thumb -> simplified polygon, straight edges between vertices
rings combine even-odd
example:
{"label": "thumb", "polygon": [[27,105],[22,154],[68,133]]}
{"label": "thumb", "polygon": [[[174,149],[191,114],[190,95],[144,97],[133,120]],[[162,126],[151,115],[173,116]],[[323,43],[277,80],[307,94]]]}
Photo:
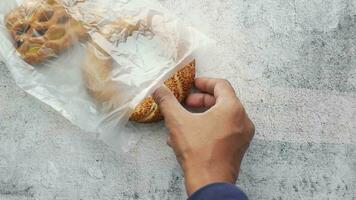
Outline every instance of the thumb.
{"label": "thumb", "polygon": [[159,107],[163,116],[164,116],[166,120],[171,120],[179,117],[187,111],[183,108],[183,107],[178,101],[172,92],[164,85],[163,85],[154,92],[152,96]]}

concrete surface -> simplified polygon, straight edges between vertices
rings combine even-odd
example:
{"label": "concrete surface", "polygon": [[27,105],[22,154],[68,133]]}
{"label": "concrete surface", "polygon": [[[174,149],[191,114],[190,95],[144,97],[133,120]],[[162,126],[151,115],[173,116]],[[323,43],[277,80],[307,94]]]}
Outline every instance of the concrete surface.
{"label": "concrete surface", "polygon": [[[160,0],[165,5],[186,21],[192,23],[217,41],[216,52],[204,61],[198,71],[199,75],[216,76],[229,79],[238,92],[257,128],[256,136],[243,162],[239,183],[251,199],[275,200],[306,199],[335,199],[356,200],[356,0],[210,0]],[[142,139],[132,151],[125,155],[116,155],[101,142],[75,127],[50,108],[22,91],[15,84],[5,66],[1,64],[0,69],[0,200],[100,199],[186,199],[181,171],[171,151],[165,144],[165,130],[162,123],[151,126],[138,127],[142,130]]]}

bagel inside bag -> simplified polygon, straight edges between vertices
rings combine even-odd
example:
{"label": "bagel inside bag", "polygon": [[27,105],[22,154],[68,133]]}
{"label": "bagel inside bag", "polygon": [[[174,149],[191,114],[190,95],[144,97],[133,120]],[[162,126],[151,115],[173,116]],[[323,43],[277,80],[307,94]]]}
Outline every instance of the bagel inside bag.
{"label": "bagel inside bag", "polygon": [[104,1],[98,0],[79,1],[75,0],[22,0],[18,1],[2,0],[0,8],[0,53],[17,84],[27,92],[53,108],[74,124],[89,132],[94,132],[109,145],[126,147],[136,142],[138,133],[136,123],[126,123],[130,121],[147,123],[161,120],[162,116],[157,105],[149,95],[163,83],[174,93],[179,102],[183,102],[192,86],[195,77],[196,63],[200,60],[194,55],[211,44],[211,40],[191,26],[185,24],[156,1],[136,0],[108,0]]}
{"label": "bagel inside bag", "polygon": [[[89,92],[97,101],[106,103],[106,108],[110,110],[115,110],[121,103],[119,83],[113,81],[111,77],[113,66],[115,61],[99,46],[92,42],[87,48],[85,60],[82,66],[85,81]],[[192,61],[177,72],[167,80],[164,83],[173,93],[179,102],[183,102],[188,95],[189,91],[193,84],[195,76],[195,61]],[[133,24],[127,19],[120,18],[116,21],[105,26],[102,33],[105,38],[109,40],[112,38],[115,33],[120,33],[125,41],[128,37],[132,36],[133,32],[148,31],[144,29],[149,29],[148,25],[143,23],[141,20]],[[129,119],[136,122],[146,123],[159,121],[163,118],[161,114],[158,106],[154,101],[152,97],[147,97],[138,105],[134,109]]]}

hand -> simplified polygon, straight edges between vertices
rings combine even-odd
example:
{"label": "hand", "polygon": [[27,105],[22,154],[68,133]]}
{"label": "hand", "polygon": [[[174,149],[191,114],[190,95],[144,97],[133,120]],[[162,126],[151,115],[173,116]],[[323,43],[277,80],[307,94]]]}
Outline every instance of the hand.
{"label": "hand", "polygon": [[220,79],[204,78],[197,78],[195,81],[195,87],[205,93],[196,93],[189,96],[186,101],[187,105],[193,107],[204,107],[209,109],[203,113],[191,113],[182,107],[168,88],[163,86],[156,91],[153,96],[165,118],[165,124],[170,132],[167,143],[172,147],[181,166],[185,175],[185,184],[189,197],[193,192],[206,185],[217,182],[227,182],[235,184],[239,171],[241,162],[245,152],[249,146],[254,134],[254,125],[248,117],[234,90],[228,81]]}

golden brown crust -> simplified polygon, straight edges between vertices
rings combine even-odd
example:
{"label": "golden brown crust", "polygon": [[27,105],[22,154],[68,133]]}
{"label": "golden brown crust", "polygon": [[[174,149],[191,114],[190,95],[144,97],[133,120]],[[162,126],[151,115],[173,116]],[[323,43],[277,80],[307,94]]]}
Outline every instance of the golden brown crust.
{"label": "golden brown crust", "polygon": [[[181,103],[188,97],[189,91],[192,86],[194,82],[195,76],[195,62],[193,61],[177,72],[172,77],[165,81],[165,85],[172,91],[177,100]],[[148,97],[142,101],[135,109],[130,118],[130,120],[142,123],[148,123],[157,121],[163,119],[158,106],[154,101],[152,97]]]}
{"label": "golden brown crust", "polygon": [[[83,64],[83,71],[89,93],[98,101],[106,103],[106,107],[112,110],[119,106],[120,97],[119,90],[116,83],[111,80],[112,58],[99,47],[93,43],[93,44],[88,47],[85,60]],[[179,102],[183,102],[186,98],[193,84],[195,76],[195,62],[193,61],[185,66],[173,75],[172,77],[165,81],[165,85],[171,90]],[[136,107],[130,117],[131,122],[132,121],[143,123],[148,123],[158,121],[163,118],[157,105],[154,101],[152,97],[147,97]],[[127,36],[136,29],[137,31],[139,25],[132,24],[128,23],[124,20],[120,19],[102,30],[102,34],[109,39],[113,33],[118,32],[122,34],[122,31],[128,31],[123,34]]]}
{"label": "golden brown crust", "polygon": [[51,57],[55,56],[72,45],[79,40],[87,37],[87,31],[82,25],[71,17],[66,11],[64,7],[59,4],[56,0],[35,0],[31,1],[28,1],[23,5],[10,12],[5,18],[6,26],[14,40],[15,46],[17,50],[25,61],[30,64],[38,64]]}

